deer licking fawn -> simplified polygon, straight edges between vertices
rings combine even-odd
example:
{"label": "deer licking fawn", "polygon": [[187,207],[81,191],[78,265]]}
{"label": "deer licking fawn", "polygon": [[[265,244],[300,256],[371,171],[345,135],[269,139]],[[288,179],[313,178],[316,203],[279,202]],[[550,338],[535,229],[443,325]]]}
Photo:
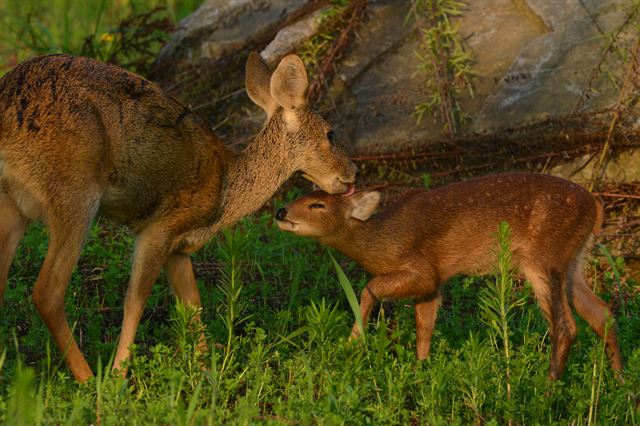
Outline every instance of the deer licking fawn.
{"label": "deer licking fawn", "polygon": [[[361,315],[365,322],[376,299],[414,298],[417,339],[417,357],[422,360],[428,356],[440,298],[439,287],[456,274],[481,274],[490,272],[495,263],[496,232],[501,221],[509,222],[511,232],[512,260],[531,284],[550,329],[552,349],[549,377],[554,380],[561,376],[577,329],[570,305],[586,320],[605,343],[614,370],[621,373],[623,367],[614,327],[608,327],[608,321],[613,317],[607,305],[589,289],[582,274],[581,263],[590,242],[592,232],[599,230],[603,217],[602,207],[591,194],[577,185],[559,178],[536,174],[503,174],[469,180],[433,190],[410,190],[391,206],[371,218],[379,203],[380,193],[373,191],[358,192],[350,196],[338,196],[315,192],[301,198],[275,213],[279,228],[297,235],[311,237],[338,250],[362,265],[373,276],[361,294]],[[359,333],[355,324],[351,336],[356,338]]]}
{"label": "deer licking fawn", "polygon": [[163,268],[177,296],[189,305],[200,306],[200,298],[189,254],[197,250],[220,229],[257,210],[296,170],[331,194],[353,191],[356,168],[335,144],[330,126],[307,106],[305,94],[308,82],[303,62],[293,54],[282,59],[273,74],[256,53],[247,60],[246,85],[248,96],[267,113],[266,123],[253,142],[242,153],[231,152],[213,132],[208,123],[148,81],[123,69],[91,59],[61,55],[39,57],[23,63],[0,79],[0,301],[15,250],[29,222],[41,219],[49,231],[49,248],[33,289],[33,301],[77,381],[85,381],[92,373],[73,336],[64,312],[64,294],[92,220],[98,214],[130,227],[136,236],[131,274],[124,305],[124,317],[113,368],[118,370],[126,359],[153,283]]}

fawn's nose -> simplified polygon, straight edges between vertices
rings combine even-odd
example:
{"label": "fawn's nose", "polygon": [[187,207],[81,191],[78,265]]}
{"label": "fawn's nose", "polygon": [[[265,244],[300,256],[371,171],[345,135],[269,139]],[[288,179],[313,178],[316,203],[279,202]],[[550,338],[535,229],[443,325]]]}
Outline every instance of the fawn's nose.
{"label": "fawn's nose", "polygon": [[277,210],[276,215],[275,215],[277,220],[284,220],[284,219],[286,216],[287,212],[286,208],[281,208]]}

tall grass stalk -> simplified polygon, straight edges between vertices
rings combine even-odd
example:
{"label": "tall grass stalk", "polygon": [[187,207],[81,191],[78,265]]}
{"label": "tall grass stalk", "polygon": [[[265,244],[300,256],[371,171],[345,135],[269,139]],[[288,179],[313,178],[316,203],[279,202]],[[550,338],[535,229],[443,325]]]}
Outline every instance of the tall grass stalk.
{"label": "tall grass stalk", "polygon": [[338,278],[338,280],[346,296],[355,318],[356,323],[360,334],[360,338],[364,340],[364,330],[363,319],[361,315],[360,305],[359,304],[351,283],[340,266],[330,252],[329,254]]}
{"label": "tall grass stalk", "polygon": [[35,393],[36,383],[36,378],[34,369],[29,367],[25,367],[18,363],[14,380],[11,387],[7,410],[9,414],[6,419],[8,425],[37,425],[42,424],[43,403],[42,398],[42,387]]}
{"label": "tall grass stalk", "polygon": [[[514,310],[525,303],[525,297],[514,299],[512,295],[514,284],[512,270],[512,261],[510,235],[510,229],[508,223],[502,222],[498,226],[496,255],[497,253],[498,267],[494,279],[489,282],[487,287],[480,296],[481,304],[481,319],[489,328],[491,341],[496,349],[502,352],[505,364],[505,375],[507,398],[510,402],[512,396],[511,383],[511,360],[512,356],[510,342],[511,333],[509,324],[513,315]],[[508,422],[512,423],[511,415]]]}
{"label": "tall grass stalk", "polygon": [[605,361],[606,345],[606,341],[609,329],[613,325],[613,321],[610,317],[605,327],[605,333],[600,346],[600,350],[594,353],[590,399],[588,421],[589,426],[596,424],[597,418],[597,410],[600,397],[603,378],[603,373]]}
{"label": "tall grass stalk", "polygon": [[241,275],[243,264],[241,256],[246,252],[248,239],[241,231],[237,230],[233,231],[228,229],[223,231],[224,239],[224,243],[221,247],[223,259],[225,261],[225,265],[221,272],[221,278],[217,287],[223,295],[222,305],[224,308],[224,312],[220,316],[225,326],[227,332],[227,336],[225,348],[225,354],[220,371],[224,372],[229,365],[232,358],[232,343],[234,339],[234,330],[236,326],[248,319],[248,316],[242,317],[247,307],[241,296],[243,288],[243,284]]}
{"label": "tall grass stalk", "polygon": [[462,107],[461,100],[466,95],[473,98],[474,93],[471,81],[473,76],[472,65],[473,61],[462,36],[459,32],[459,24],[455,21],[462,16],[465,2],[458,0],[411,0],[411,6],[406,20],[413,18],[420,33],[420,49],[416,54],[419,60],[415,73],[423,76],[425,91],[430,94],[428,99],[415,106],[414,112],[418,125],[425,114],[434,114],[442,122],[449,136],[453,137],[468,117]]}

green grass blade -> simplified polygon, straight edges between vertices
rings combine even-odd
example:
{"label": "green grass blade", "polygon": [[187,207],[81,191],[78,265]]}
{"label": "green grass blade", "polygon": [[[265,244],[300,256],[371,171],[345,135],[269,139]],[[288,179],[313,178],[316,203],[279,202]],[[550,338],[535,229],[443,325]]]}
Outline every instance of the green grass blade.
{"label": "green grass blade", "polygon": [[618,303],[622,310],[623,315],[626,316],[626,305],[624,302],[622,295],[622,279],[621,275],[611,254],[605,245],[599,243],[597,244],[599,249],[605,257],[611,268],[613,272],[616,281],[618,292]]}
{"label": "green grass blade", "polygon": [[338,275],[338,280],[346,296],[355,317],[356,322],[361,338],[365,339],[364,338],[364,330],[362,318],[359,303],[354,291],[351,283],[344,273],[342,269],[330,252],[329,255],[336,271],[337,277]]}

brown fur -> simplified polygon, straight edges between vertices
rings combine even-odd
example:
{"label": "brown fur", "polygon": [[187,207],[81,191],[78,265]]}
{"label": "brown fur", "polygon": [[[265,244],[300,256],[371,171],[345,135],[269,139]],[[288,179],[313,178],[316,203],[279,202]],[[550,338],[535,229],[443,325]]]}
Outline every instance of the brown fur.
{"label": "brown fur", "polygon": [[[421,359],[427,357],[440,297],[438,288],[450,278],[459,274],[482,274],[491,272],[495,264],[496,233],[500,222],[505,221],[510,224],[512,257],[515,266],[521,270],[532,285],[538,301],[551,330],[552,354],[549,377],[556,380],[562,374],[570,347],[576,335],[576,325],[570,307],[570,303],[604,340],[615,371],[622,372],[622,363],[614,326],[604,332],[607,322],[612,316],[608,306],[591,291],[584,280],[580,266],[592,233],[600,228],[602,220],[602,207],[585,189],[563,179],[537,174],[503,174],[465,181],[434,190],[410,190],[390,207],[369,219],[380,201],[377,192],[361,192],[348,197],[316,192],[295,201],[277,214],[279,228],[304,236],[309,236],[337,249],[358,262],[374,276],[363,291],[361,298],[362,317],[366,320],[375,301],[384,298],[416,298],[417,355]],[[357,336],[359,330],[354,326],[351,336]]]}
{"label": "brown fur", "polygon": [[[77,380],[83,381],[92,374],[72,335],[64,311],[64,293],[92,219],[98,214],[128,226],[137,235],[131,277],[126,297],[122,330],[113,368],[117,368],[126,359],[151,286],[163,267],[178,297],[199,307],[200,299],[188,254],[198,249],[221,228],[258,209],[293,172],[301,171],[328,192],[346,192],[355,180],[355,168],[342,151],[330,143],[327,136],[330,126],[306,105],[304,94],[308,80],[301,60],[290,54],[273,74],[255,53],[247,61],[247,92],[259,95],[268,119],[252,145],[239,154],[228,150],[202,119],[148,81],[125,70],[90,59],[58,55],[35,58],[18,66],[0,80],[0,301],[14,252],[30,220],[43,220],[50,233],[49,249],[33,291],[33,301]],[[275,97],[270,87],[277,88]],[[278,101],[284,96],[286,105]]]}

